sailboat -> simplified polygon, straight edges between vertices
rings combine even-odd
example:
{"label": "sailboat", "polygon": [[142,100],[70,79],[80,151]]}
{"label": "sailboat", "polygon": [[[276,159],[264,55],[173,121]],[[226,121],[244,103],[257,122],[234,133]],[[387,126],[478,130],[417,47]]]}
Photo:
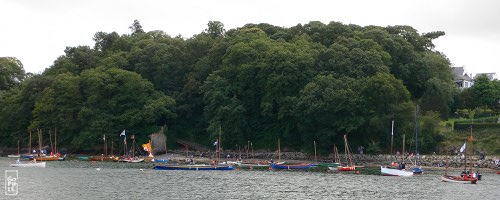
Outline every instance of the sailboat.
{"label": "sailboat", "polygon": [[17,154],[13,155],[8,155],[9,158],[20,158],[20,142],[18,138],[17,149]]}
{"label": "sailboat", "polygon": [[338,169],[340,157],[339,158],[338,150],[335,144],[334,143],[333,158],[334,163],[331,163],[332,166],[328,166],[328,169],[332,171],[337,171]]}
{"label": "sailboat", "polygon": [[286,164],[280,160],[281,156],[280,145],[280,141],[278,138],[278,162],[276,163],[271,163],[272,170],[273,169],[307,169],[311,168],[311,164],[304,164],[306,163],[300,164]]}
{"label": "sailboat", "polygon": [[221,142],[221,138],[222,130],[220,126],[218,139],[215,144],[217,147],[217,160],[213,161],[213,164],[209,165],[205,164],[194,164],[178,165],[174,164],[162,165],[156,165],[152,168],[155,170],[196,170],[194,171],[203,170],[223,170],[225,171],[230,170],[234,170],[234,166],[222,164],[219,164],[220,159],[220,155],[221,147],[220,149]]}
{"label": "sailboat", "polygon": [[343,165],[339,163],[339,165],[337,168],[338,171],[355,171],[356,167],[356,166],[353,165],[352,158],[352,153],[349,146],[347,139],[347,135],[346,134],[344,135],[345,151],[346,163],[348,163],[347,165]]}
{"label": "sailboat", "polygon": [[103,146],[104,153],[102,155],[98,156],[91,156],[89,159],[89,160],[94,161],[113,161],[115,159],[114,156],[108,156],[107,151],[107,145],[106,136],[104,133],[103,138],[104,148]]}
{"label": "sailboat", "polygon": [[[60,159],[60,155],[58,153],[54,154],[51,153],[51,155],[47,155],[43,153],[42,154],[42,149],[40,149],[39,156],[34,158],[35,159],[38,161],[58,161],[62,159],[63,161],[63,158]],[[42,129],[37,129],[38,135],[40,141],[40,145],[42,142],[42,136],[43,134]]]}
{"label": "sailboat", "polygon": [[[381,174],[385,176],[405,176],[405,177],[409,176],[413,176],[413,172],[412,171],[408,171],[405,169],[405,165],[404,162],[402,162],[395,168],[380,166],[381,170]],[[391,138],[391,158],[392,156],[392,139],[394,135],[394,121],[392,121]],[[403,155],[405,155],[405,134],[403,134]]]}
{"label": "sailboat", "polygon": [[[441,180],[444,182],[458,183],[467,184],[477,184],[475,183],[479,180],[478,179],[469,174],[463,172],[461,176],[452,176],[447,174],[448,166],[448,156],[446,156],[446,165],[445,174],[441,176]],[[467,155],[466,157],[467,152],[466,143],[468,142],[465,142],[461,149],[462,150],[464,151],[465,163],[465,167],[464,171],[466,171],[467,167]],[[472,163],[472,158],[471,161]]]}
{"label": "sailboat", "polygon": [[408,158],[410,162],[412,165],[410,168],[410,169],[415,175],[419,175],[423,173],[423,169],[419,166],[418,165],[419,154],[418,149],[418,142],[419,124],[420,126],[418,118],[419,108],[418,104],[417,103],[415,114],[415,155],[416,157],[414,163],[411,159],[411,157]]}
{"label": "sailboat", "polygon": [[[37,160],[35,159],[32,160],[27,162],[21,162],[19,159],[15,162],[17,163],[11,163],[10,166],[13,167],[28,167],[45,168],[46,166],[46,162],[37,162]],[[41,157],[42,148],[41,141],[41,131],[38,131],[39,149],[40,155]]]}

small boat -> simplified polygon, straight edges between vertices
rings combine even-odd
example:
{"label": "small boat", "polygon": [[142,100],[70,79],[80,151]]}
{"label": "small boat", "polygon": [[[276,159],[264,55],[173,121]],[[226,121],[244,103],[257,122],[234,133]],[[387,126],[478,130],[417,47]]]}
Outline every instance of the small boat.
{"label": "small boat", "polygon": [[168,163],[169,161],[169,159],[157,159],[155,157],[152,161],[156,163]]}
{"label": "small boat", "polygon": [[345,147],[345,152],[346,162],[350,163],[349,164],[345,166],[339,164],[337,168],[338,171],[355,171],[356,167],[353,163],[352,160],[352,154],[347,140],[347,136],[345,133],[344,137]]}
{"label": "small boat", "polygon": [[445,182],[459,183],[468,184],[476,184],[477,180],[476,178],[465,176],[456,176],[442,175],[441,178],[442,181]]}
{"label": "small boat", "polygon": [[414,166],[409,169],[413,172],[414,175],[419,175],[423,174],[423,169],[421,167],[417,166]]}
{"label": "small boat", "polygon": [[155,170],[197,170],[195,171],[204,170],[233,170],[234,168],[233,166],[225,165],[157,165],[152,168]]}
{"label": "small boat", "polygon": [[500,171],[497,171],[496,174],[500,174]]}
{"label": "small boat", "polygon": [[389,168],[381,166],[381,171],[382,175],[387,176],[405,176],[405,177],[409,176],[413,176],[413,173],[415,173],[411,171],[407,171],[403,169],[397,169]]}
{"label": "small boat", "polygon": [[339,171],[355,171],[356,167],[354,166],[338,166],[337,169]]}
{"label": "small boat", "polygon": [[309,169],[311,168],[311,164],[299,164],[293,165],[277,164],[272,164],[272,169]]}
{"label": "small boat", "polygon": [[[60,156],[56,155],[52,156],[48,156],[36,157],[34,159],[37,161],[58,161],[60,160]],[[65,159],[63,158],[62,158],[63,160]]]}
{"label": "small boat", "polygon": [[18,148],[17,154],[12,155],[8,155],[9,158],[20,158],[20,142],[18,138],[18,145],[16,146],[18,146],[17,150]]}
{"label": "small boat", "polygon": [[35,162],[33,161],[22,163],[18,160],[16,163],[11,163],[10,166],[13,167],[30,167],[45,168],[46,166],[46,162]]}
{"label": "small boat", "polygon": [[334,167],[334,168],[338,167],[339,163],[320,163],[316,166],[325,167]]}
{"label": "small boat", "polygon": [[114,157],[112,156],[107,156],[101,155],[103,156],[95,156],[87,157],[88,160],[95,161],[114,161]]}
{"label": "small boat", "polygon": [[78,159],[78,160],[82,161],[86,161],[90,160],[90,157],[86,156],[81,156],[77,157]]}

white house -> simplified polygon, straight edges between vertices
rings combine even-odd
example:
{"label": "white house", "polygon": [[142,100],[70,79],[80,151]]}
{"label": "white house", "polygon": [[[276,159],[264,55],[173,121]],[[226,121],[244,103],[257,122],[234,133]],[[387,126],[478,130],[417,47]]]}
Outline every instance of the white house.
{"label": "white house", "polygon": [[473,83],[473,79],[468,74],[464,72],[464,67],[455,67],[453,68],[454,76],[454,81],[460,89],[468,88],[472,87]]}
{"label": "white house", "polygon": [[499,79],[498,78],[496,73],[477,73],[474,77],[475,80],[477,77],[485,75],[490,81],[495,80]]}

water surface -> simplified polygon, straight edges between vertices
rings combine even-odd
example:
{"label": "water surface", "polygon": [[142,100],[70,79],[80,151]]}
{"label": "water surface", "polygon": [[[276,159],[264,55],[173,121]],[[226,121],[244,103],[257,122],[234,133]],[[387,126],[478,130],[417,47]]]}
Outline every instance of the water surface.
{"label": "water surface", "polygon": [[[14,160],[6,158],[0,158],[0,167],[1,171],[17,169],[19,173],[19,194],[15,196],[4,196],[5,182],[3,180],[0,199],[500,199],[500,175],[489,173],[483,173],[483,179],[475,185],[445,183],[440,181],[441,171],[427,171],[424,175],[411,177],[389,177],[377,175],[358,174],[348,173],[328,173],[324,171],[270,171],[266,170],[256,171],[239,170],[229,171],[157,171],[151,169],[152,164],[148,164],[77,161],[61,161],[47,162],[47,168],[11,168],[8,163]],[[452,173],[458,173],[458,169]]]}

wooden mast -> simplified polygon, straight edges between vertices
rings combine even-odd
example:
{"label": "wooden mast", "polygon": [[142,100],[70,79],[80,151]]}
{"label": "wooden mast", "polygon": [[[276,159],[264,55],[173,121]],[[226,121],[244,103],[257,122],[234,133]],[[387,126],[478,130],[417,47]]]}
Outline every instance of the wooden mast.
{"label": "wooden mast", "polygon": [[391,133],[391,147],[390,151],[391,159],[394,154],[393,153],[393,143],[394,129],[394,120],[392,120]]}
{"label": "wooden mast", "polygon": [[42,139],[41,141],[42,132],[40,128],[38,128],[37,131],[38,131],[37,133],[38,137],[39,149],[39,157],[41,160],[42,154]]}
{"label": "wooden mast", "polygon": [[314,155],[315,163],[317,163],[317,154],[316,147],[316,143],[314,140]]}
{"label": "wooden mast", "polygon": [[50,144],[51,152],[54,152],[54,147],[52,141],[51,131],[49,127],[49,138]]}
{"label": "wooden mast", "polygon": [[281,154],[280,151],[280,139],[278,139],[278,164],[280,161]]}
{"label": "wooden mast", "polygon": [[446,155],[446,159],[445,157],[446,161],[445,172],[445,176],[447,176],[448,166],[448,148],[446,147],[445,149],[446,153],[445,151]]}
{"label": "wooden mast", "polygon": [[349,160],[349,166],[353,166],[352,161],[352,159],[349,146],[347,140],[347,134],[345,134],[344,137],[345,144],[345,148],[346,158],[350,159]]}
{"label": "wooden mast", "polygon": [[107,153],[107,143],[105,133],[103,136],[104,151],[104,156],[105,156],[109,155]]}
{"label": "wooden mast", "polygon": [[20,155],[20,141],[18,138],[18,146],[17,151],[18,149],[17,153],[18,151],[17,155]]}
{"label": "wooden mast", "polygon": [[33,152],[31,151],[32,145],[31,147],[32,143],[31,145],[32,133],[30,129],[29,134],[30,134],[29,137],[29,150],[28,154],[31,154]]}
{"label": "wooden mast", "polygon": [[221,151],[220,145],[221,147],[221,134],[222,130],[220,125],[219,130],[219,132],[217,146],[217,165],[220,161]]}
{"label": "wooden mast", "polygon": [[55,152],[53,153],[57,154],[58,153],[57,146],[57,126],[54,131],[55,136],[54,139],[54,150]]}
{"label": "wooden mast", "polygon": [[402,153],[402,161],[405,156],[405,134],[403,134],[403,142],[402,146],[403,144]]}

